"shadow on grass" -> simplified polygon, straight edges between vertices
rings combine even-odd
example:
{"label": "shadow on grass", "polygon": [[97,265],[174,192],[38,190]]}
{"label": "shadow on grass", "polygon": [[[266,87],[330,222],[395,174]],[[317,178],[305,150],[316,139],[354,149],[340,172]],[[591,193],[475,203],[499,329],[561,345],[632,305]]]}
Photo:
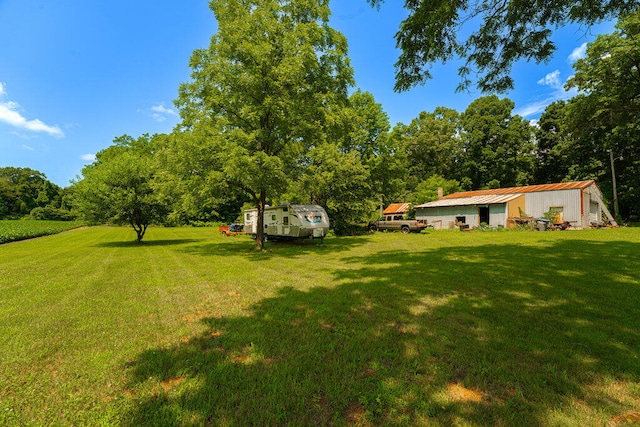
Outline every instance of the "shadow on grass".
{"label": "shadow on grass", "polygon": [[258,250],[255,245],[255,241],[248,238],[235,236],[225,238],[221,241],[218,240],[196,245],[189,245],[182,249],[184,253],[203,256],[215,256],[238,255],[246,256],[248,260],[257,261],[267,260],[280,257],[292,258],[312,254],[323,254],[345,252],[368,242],[368,236],[344,237],[333,237],[320,240],[309,239],[277,242],[266,242],[263,251]]}
{"label": "shadow on grass", "polygon": [[139,248],[144,247],[167,246],[175,246],[188,244],[200,242],[206,239],[166,239],[162,240],[142,240],[140,243],[135,240],[124,241],[104,242],[97,244],[96,247],[113,248]]}
{"label": "shadow on grass", "polygon": [[[365,257],[346,257],[347,269],[334,272],[336,287],[318,287],[308,292],[287,288],[255,305],[247,317],[202,318],[206,332],[168,348],[152,349],[141,354],[128,366],[135,405],[122,421],[129,425],[276,425],[415,424],[546,425],[554,423],[552,416],[578,417],[573,424],[601,424],[602,420],[630,409],[601,385],[612,380],[640,400],[640,334],[638,330],[640,250],[637,244],[623,242],[601,243],[576,240],[555,243],[545,248],[512,245],[445,248],[417,253],[385,252]],[[583,410],[571,408],[578,401]]]}

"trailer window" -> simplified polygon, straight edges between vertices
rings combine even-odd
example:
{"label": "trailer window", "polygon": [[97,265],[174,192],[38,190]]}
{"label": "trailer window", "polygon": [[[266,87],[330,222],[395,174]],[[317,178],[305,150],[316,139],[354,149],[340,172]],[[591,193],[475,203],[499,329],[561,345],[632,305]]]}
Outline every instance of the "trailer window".
{"label": "trailer window", "polygon": [[313,223],[318,223],[322,222],[322,217],[318,215],[314,215],[314,213],[310,212],[305,214],[304,219],[306,222]]}

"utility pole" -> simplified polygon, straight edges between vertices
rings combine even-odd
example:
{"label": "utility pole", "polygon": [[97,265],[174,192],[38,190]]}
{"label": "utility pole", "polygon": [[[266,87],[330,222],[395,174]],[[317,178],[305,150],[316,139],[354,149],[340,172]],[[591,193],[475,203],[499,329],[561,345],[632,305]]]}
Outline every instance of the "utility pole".
{"label": "utility pole", "polygon": [[618,202],[616,186],[616,181],[614,164],[614,160],[622,160],[623,158],[622,156],[618,157],[619,158],[614,159],[613,152],[611,149],[607,151],[609,151],[610,155],[611,168],[612,176],[613,198],[614,206],[614,216],[617,221],[618,217]]}

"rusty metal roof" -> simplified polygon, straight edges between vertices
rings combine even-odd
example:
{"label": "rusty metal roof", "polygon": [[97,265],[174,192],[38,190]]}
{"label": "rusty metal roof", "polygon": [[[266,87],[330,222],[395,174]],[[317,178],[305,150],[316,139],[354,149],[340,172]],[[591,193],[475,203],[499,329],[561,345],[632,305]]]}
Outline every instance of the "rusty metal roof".
{"label": "rusty metal roof", "polygon": [[411,203],[393,203],[395,204],[391,204],[383,211],[383,215],[396,214],[403,214],[409,211],[411,206]]}
{"label": "rusty metal roof", "polygon": [[483,190],[460,192],[451,194],[444,197],[443,199],[454,199],[479,196],[498,195],[521,193],[543,192],[546,191],[556,191],[572,189],[584,189],[596,183],[594,180],[588,180],[586,181],[568,182],[564,183],[548,184],[534,185],[518,187],[503,188]]}
{"label": "rusty metal roof", "polygon": [[497,195],[480,195],[467,197],[451,198],[445,198],[419,205],[415,208],[433,208],[440,207],[459,206],[480,205],[499,204],[506,203],[523,195],[522,193],[513,193],[515,194]]}

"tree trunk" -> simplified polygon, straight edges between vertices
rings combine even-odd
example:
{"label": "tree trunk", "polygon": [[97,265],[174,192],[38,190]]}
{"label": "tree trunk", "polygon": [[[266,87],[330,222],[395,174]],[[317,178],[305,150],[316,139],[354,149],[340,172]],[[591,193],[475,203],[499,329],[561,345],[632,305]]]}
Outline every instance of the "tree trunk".
{"label": "tree trunk", "polygon": [[264,246],[264,214],[266,201],[266,197],[265,190],[261,189],[259,197],[257,203],[257,210],[258,208],[257,217],[257,223],[256,246],[261,250]]}
{"label": "tree trunk", "polygon": [[137,236],[137,241],[139,244],[142,240],[146,231],[148,224],[142,224],[131,222],[131,226],[133,227],[136,232]]}

